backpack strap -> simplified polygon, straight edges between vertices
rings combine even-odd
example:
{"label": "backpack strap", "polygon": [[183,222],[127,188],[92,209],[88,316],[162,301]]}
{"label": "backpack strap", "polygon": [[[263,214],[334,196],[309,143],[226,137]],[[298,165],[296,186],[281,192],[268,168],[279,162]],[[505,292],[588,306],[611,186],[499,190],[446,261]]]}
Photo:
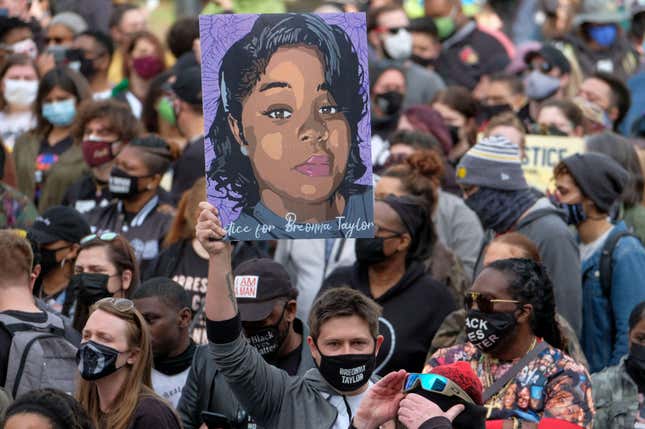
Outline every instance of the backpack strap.
{"label": "backpack strap", "polygon": [[637,238],[635,235],[628,231],[622,231],[609,236],[603,246],[601,251],[601,255],[599,265],[599,271],[600,283],[603,295],[606,299],[609,299],[611,293],[613,269],[612,258],[615,248],[620,240],[624,237],[631,236]]}

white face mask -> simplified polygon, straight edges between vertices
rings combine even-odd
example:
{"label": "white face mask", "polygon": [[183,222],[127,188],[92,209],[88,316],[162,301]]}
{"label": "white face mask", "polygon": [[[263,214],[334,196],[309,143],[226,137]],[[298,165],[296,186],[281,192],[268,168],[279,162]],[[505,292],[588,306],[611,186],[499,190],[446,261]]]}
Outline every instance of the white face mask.
{"label": "white face mask", "polygon": [[388,33],[384,38],[383,42],[385,51],[390,58],[394,60],[404,60],[409,58],[412,52],[412,35],[404,28],[398,30],[398,32],[394,34]]}
{"label": "white face mask", "polygon": [[4,81],[4,98],[9,104],[23,107],[32,105],[36,98],[38,89],[39,82],[36,80],[28,80],[6,79]]}
{"label": "white face mask", "polygon": [[36,59],[38,52],[37,47],[34,41],[30,39],[24,39],[24,40],[14,43],[11,47],[12,52],[18,54],[24,54],[28,56],[32,59]]}

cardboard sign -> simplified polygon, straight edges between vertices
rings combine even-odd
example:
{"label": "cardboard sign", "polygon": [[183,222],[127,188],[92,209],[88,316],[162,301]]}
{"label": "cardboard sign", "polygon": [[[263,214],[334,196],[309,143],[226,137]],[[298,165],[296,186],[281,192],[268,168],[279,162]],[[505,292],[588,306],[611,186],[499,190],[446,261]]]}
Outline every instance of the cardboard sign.
{"label": "cardboard sign", "polygon": [[205,123],[205,152],[208,201],[219,209],[221,219],[229,240],[251,240],[349,237],[373,237],[373,198],[370,148],[368,56],[365,14],[321,14],[212,15],[199,17],[202,54],[202,81]]}
{"label": "cardboard sign", "polygon": [[526,179],[529,184],[539,190],[544,192],[548,189],[553,190],[553,170],[560,160],[576,153],[582,153],[586,150],[583,138],[551,136],[526,135],[525,157],[522,164]]}

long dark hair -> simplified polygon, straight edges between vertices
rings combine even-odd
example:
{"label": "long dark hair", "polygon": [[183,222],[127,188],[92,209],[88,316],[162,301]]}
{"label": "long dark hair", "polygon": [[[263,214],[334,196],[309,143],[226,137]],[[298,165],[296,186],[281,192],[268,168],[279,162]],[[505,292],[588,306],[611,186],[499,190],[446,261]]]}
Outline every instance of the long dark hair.
{"label": "long dark hair", "polygon": [[542,338],[552,346],[562,350],[566,349],[566,344],[563,338],[558,324],[555,318],[556,311],[553,285],[545,267],[541,264],[529,259],[514,258],[499,260],[491,263],[487,268],[496,270],[504,274],[509,281],[508,289],[512,299],[517,300],[522,304],[531,304],[533,308],[530,323],[531,329],[536,336]]}
{"label": "long dark hair", "polygon": [[[326,24],[319,16],[308,14],[277,14],[260,16],[248,34],[234,44],[224,55],[219,72],[220,97],[217,104],[217,113],[208,135],[214,147],[215,159],[211,162],[208,172],[209,180],[215,182],[215,189],[223,194],[225,198],[236,203],[235,207],[250,212],[260,199],[258,184],[247,156],[243,155],[228,124],[228,114],[241,124],[243,102],[264,72],[273,54],[281,47],[303,45],[316,48],[323,60],[325,84],[349,124],[352,139],[345,178],[337,190],[346,200],[351,195],[364,192],[366,186],[354,184],[365,173],[366,167],[360,158],[358,124],[366,114],[367,95],[361,83],[366,78],[353,45],[346,33],[339,26]],[[343,55],[349,51],[353,55]]]}

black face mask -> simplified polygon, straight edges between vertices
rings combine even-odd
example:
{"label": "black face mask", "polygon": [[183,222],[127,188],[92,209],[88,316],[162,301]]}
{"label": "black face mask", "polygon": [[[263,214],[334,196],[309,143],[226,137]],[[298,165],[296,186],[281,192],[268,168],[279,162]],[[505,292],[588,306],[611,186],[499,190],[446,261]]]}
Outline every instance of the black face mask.
{"label": "black face mask", "polygon": [[385,116],[392,116],[397,115],[400,113],[403,103],[404,95],[398,92],[394,91],[389,91],[382,94],[376,94],[374,98],[377,105]]}
{"label": "black face mask", "polygon": [[41,268],[40,277],[43,277],[53,270],[63,262],[57,261],[56,257],[56,253],[61,250],[71,247],[71,246],[60,247],[56,249],[40,249],[40,262]]}
{"label": "black face mask", "polygon": [[645,388],[645,345],[637,344],[632,342],[630,345],[630,350],[627,358],[625,362],[626,369],[628,373],[638,386],[641,393]]}
{"label": "black face mask", "polygon": [[448,128],[453,145],[457,145],[459,143],[460,139],[459,127],[450,125],[449,124]]}
{"label": "black face mask", "polygon": [[373,238],[367,238],[357,239],[355,243],[355,251],[357,260],[361,263],[369,265],[377,264],[388,259],[388,257],[384,252],[384,244],[385,238],[379,237],[375,237]]}
{"label": "black face mask", "polygon": [[466,319],[466,328],[467,340],[484,353],[489,352],[494,349],[506,338],[511,334],[516,325],[516,320],[513,312],[500,312],[486,313],[472,309],[468,311]]}
{"label": "black face mask", "polygon": [[508,104],[488,105],[481,104],[479,107],[479,111],[478,118],[480,123],[486,122],[495,116],[502,113],[509,111],[513,111],[512,107]]}
{"label": "black face mask", "polygon": [[340,392],[351,392],[356,390],[367,383],[373,372],[375,367],[375,353],[357,355],[353,354],[333,356],[326,356],[322,354],[318,348],[321,358],[320,364],[318,368],[324,379],[335,389]]}
{"label": "black face mask", "polygon": [[109,191],[114,197],[127,200],[139,194],[139,179],[150,176],[143,176],[139,177],[130,175],[117,167],[114,167],[111,172],[109,180]]}
{"label": "black face mask", "polygon": [[84,57],[83,56],[80,60],[80,66],[79,70],[82,75],[88,79],[92,78],[96,73],[97,71],[94,65],[94,64],[93,60],[90,60]]}
{"label": "black face mask", "polygon": [[106,274],[94,273],[81,273],[73,275],[70,281],[70,286],[71,290],[75,290],[77,294],[78,300],[83,302],[88,305],[91,305],[103,298],[110,297],[113,295],[106,289],[110,277]]}
{"label": "black face mask", "polygon": [[96,380],[112,374],[122,367],[116,368],[116,362],[120,352],[113,348],[90,340],[82,344],[78,349],[76,356],[77,364],[82,378],[89,381]]}
{"label": "black face mask", "polygon": [[286,330],[281,332],[279,328],[284,316],[286,308],[286,304],[278,322],[272,325],[252,330],[245,329],[246,336],[250,344],[257,349],[261,356],[268,362],[275,362],[278,356],[278,353],[288,334],[288,325]]}
{"label": "black face mask", "polygon": [[423,67],[427,67],[432,66],[436,63],[436,59],[430,58],[425,58],[412,54],[410,58],[413,62]]}

